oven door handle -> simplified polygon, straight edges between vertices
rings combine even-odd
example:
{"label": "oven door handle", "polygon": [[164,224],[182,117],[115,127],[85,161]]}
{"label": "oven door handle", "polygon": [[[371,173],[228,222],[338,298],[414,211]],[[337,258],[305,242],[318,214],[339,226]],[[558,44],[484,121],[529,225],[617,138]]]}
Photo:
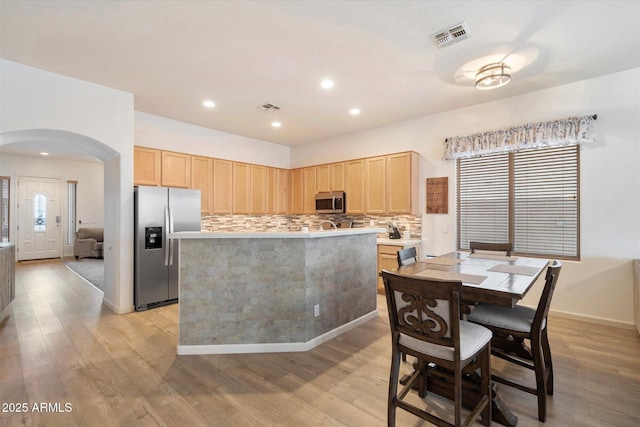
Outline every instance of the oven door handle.
{"label": "oven door handle", "polygon": [[337,197],[333,196],[332,201],[332,209],[335,213],[336,207],[336,198]]}

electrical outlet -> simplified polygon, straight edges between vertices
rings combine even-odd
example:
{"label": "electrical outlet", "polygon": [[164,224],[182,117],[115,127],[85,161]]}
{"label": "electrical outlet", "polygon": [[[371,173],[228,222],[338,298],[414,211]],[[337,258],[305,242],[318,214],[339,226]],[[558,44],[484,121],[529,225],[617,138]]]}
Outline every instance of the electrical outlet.
{"label": "electrical outlet", "polygon": [[318,317],[320,314],[320,308],[319,304],[316,304],[314,307],[314,317]]}

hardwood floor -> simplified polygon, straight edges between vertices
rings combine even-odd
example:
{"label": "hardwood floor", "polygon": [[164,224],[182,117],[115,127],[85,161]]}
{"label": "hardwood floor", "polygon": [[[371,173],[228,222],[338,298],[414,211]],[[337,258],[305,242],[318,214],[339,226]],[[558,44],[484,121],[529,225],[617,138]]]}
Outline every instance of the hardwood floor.
{"label": "hardwood floor", "polygon": [[[174,305],[137,313],[116,315],[101,304],[101,295],[58,261],[20,263],[17,267],[16,299],[0,316],[0,425],[101,426],[382,426],[386,424],[386,400],[390,361],[389,331],[384,298],[379,296],[380,317],[308,352],[240,355],[176,356],[178,306]],[[636,332],[552,317],[549,324],[555,374],[555,395],[549,398],[547,424],[537,422],[536,397],[501,385],[498,390],[502,398],[519,418],[519,426],[640,426],[640,337]],[[532,372],[505,364],[494,357],[494,368],[534,381]],[[398,411],[398,425],[413,426],[429,425],[402,411]],[[444,399],[437,399],[436,411],[440,413],[451,405]],[[26,412],[16,412],[16,404],[27,404]]]}

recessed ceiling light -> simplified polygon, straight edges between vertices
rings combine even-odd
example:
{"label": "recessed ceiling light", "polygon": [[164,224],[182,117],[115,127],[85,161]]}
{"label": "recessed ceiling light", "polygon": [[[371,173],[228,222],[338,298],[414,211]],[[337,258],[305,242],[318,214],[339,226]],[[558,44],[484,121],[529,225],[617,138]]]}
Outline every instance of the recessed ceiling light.
{"label": "recessed ceiling light", "polygon": [[361,111],[359,111],[361,110],[357,108],[353,108],[349,110],[349,114],[354,115],[359,115]]}
{"label": "recessed ceiling light", "polygon": [[330,79],[326,78],[327,79],[322,80],[320,84],[322,88],[326,89],[330,89],[334,86],[334,82]]}
{"label": "recessed ceiling light", "polygon": [[40,152],[40,154],[44,156],[48,156],[50,154],[47,152]]}
{"label": "recessed ceiling light", "polygon": [[272,127],[276,128],[280,128],[282,126],[281,122],[276,121],[271,123]]}
{"label": "recessed ceiling light", "polygon": [[208,108],[213,108],[215,107],[215,103],[213,101],[209,100],[205,100],[202,105]]}

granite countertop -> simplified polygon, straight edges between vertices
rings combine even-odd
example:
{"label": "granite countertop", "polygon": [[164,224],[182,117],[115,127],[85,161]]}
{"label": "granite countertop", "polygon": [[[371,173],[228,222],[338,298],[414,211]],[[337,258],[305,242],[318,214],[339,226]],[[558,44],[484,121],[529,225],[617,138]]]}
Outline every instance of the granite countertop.
{"label": "granite countertop", "polygon": [[254,232],[210,232],[206,231],[196,232],[177,232],[168,234],[170,239],[217,239],[248,238],[321,238],[350,235],[371,234],[375,234],[384,232],[385,228],[377,228],[368,227],[362,228],[331,229],[318,231],[316,230],[311,230],[307,232],[295,231]]}

